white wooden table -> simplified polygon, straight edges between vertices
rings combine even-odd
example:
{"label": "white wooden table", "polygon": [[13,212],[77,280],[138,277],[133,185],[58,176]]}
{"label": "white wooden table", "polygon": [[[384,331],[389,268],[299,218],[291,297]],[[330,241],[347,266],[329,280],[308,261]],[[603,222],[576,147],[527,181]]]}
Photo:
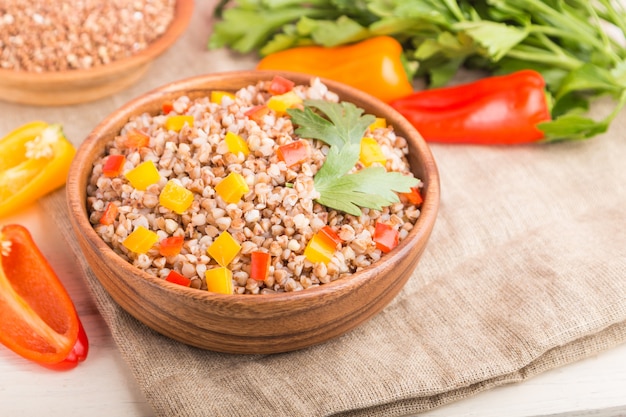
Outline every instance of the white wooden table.
{"label": "white wooden table", "polygon": [[[78,266],[65,244],[59,244],[60,234],[55,224],[50,222],[45,213],[35,204],[17,215],[2,219],[1,224],[20,223],[29,229],[40,248],[64,283],[74,301],[90,341],[90,352],[86,361],[73,370],[66,372],[51,371],[24,360],[0,345],[0,416],[14,417],[55,416],[103,416],[148,417],[154,415],[114,343],[110,333],[91,298]],[[490,417],[571,416],[604,417],[626,416],[626,344],[594,357],[545,373],[525,382],[494,389],[421,415],[427,417],[467,417],[471,416]]]}

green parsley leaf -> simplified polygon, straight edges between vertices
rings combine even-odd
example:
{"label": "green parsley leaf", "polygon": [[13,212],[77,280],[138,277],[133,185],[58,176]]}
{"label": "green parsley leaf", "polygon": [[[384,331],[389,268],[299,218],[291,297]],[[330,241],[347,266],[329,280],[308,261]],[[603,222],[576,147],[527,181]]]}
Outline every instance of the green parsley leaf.
{"label": "green parsley leaf", "polygon": [[[335,103],[319,100],[307,100],[304,109],[288,109],[293,121],[297,126],[296,133],[305,138],[321,140],[330,146],[326,159],[314,178],[314,186],[321,196],[315,201],[326,206],[356,216],[361,215],[361,207],[379,210],[399,201],[398,192],[410,192],[411,187],[417,186],[420,182],[416,178],[397,172],[388,172],[381,166],[370,167],[351,173],[359,159],[360,143],[366,130],[375,119],[373,115],[363,115],[363,110],[348,102]],[[313,108],[325,114],[328,120],[315,112]]]}

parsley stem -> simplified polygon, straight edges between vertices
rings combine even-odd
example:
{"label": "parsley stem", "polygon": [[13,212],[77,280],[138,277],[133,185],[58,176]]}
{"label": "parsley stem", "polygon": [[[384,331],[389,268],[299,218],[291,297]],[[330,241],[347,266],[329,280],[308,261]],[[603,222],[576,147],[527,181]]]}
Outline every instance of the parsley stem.
{"label": "parsley stem", "polygon": [[559,68],[567,70],[573,70],[584,64],[577,59],[565,54],[561,55],[556,55],[548,51],[526,45],[517,45],[507,53],[507,57],[518,59],[524,61],[528,61],[537,63],[546,64]]}

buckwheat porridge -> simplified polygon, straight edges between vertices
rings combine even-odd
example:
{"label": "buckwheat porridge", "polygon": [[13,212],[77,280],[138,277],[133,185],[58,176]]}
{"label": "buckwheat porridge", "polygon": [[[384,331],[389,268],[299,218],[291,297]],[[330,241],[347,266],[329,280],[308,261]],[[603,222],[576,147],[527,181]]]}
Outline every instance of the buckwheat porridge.
{"label": "buckwheat porridge", "polygon": [[[408,147],[406,140],[395,133],[392,126],[373,124],[357,133],[367,139],[380,158],[367,162],[362,141],[359,159],[343,178],[356,179],[354,174],[371,167],[412,182],[404,190],[394,189],[388,203],[376,210],[364,202],[357,210],[331,208],[333,199],[342,200],[341,194],[329,193],[345,186],[341,181],[322,184],[322,176],[332,177],[328,172],[317,175],[339,146],[314,139],[297,129],[313,114],[332,120],[331,114],[323,115],[323,107],[307,106],[316,102],[338,103],[338,97],[315,77],[308,85],[296,85],[278,76],[273,81],[261,81],[232,93],[216,91],[197,99],[182,96],[163,104],[163,110],[157,115],[143,114],[131,119],[95,162],[88,182],[87,205],[91,222],[98,235],[124,259],[152,275],[198,289],[237,294],[261,294],[302,290],[346,277],[377,261],[408,235],[420,214],[419,179],[414,178],[407,161]],[[381,188],[375,183],[356,189],[357,199],[365,187]],[[225,278],[215,287],[213,272]],[[300,109],[300,119],[284,108]],[[349,152],[346,144],[340,152]]]}

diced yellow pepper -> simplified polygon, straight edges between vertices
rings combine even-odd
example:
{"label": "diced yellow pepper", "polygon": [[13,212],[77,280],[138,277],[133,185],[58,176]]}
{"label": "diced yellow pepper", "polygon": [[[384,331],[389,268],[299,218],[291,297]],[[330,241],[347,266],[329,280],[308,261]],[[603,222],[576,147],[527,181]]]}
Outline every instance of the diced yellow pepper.
{"label": "diced yellow pepper", "polygon": [[189,127],[193,127],[194,123],[194,117],[190,115],[175,115],[167,117],[165,124],[165,128],[168,130],[179,132],[184,126],[186,123]]}
{"label": "diced yellow pepper", "polygon": [[377,117],[373,123],[369,126],[369,130],[372,131],[373,131],[378,128],[385,128],[387,127],[387,123],[385,118],[383,118]]}
{"label": "diced yellow pepper", "polygon": [[360,146],[360,154],[359,159],[365,166],[369,166],[376,162],[377,162],[384,166],[386,162],[386,159],[378,142],[373,138],[368,137],[364,137],[361,141]]}
{"label": "diced yellow pepper", "polygon": [[158,235],[154,232],[149,230],[143,226],[138,226],[122,243],[126,248],[133,252],[141,254],[148,252],[154,245],[158,240]]}
{"label": "diced yellow pepper", "polygon": [[219,267],[215,268],[206,270],[205,275],[207,287],[207,290],[211,292],[226,294],[233,294],[232,271],[227,268],[223,267]]}
{"label": "diced yellow pepper", "polygon": [[232,99],[234,102],[235,96],[233,93],[225,91],[215,90],[210,92],[210,100],[212,103],[221,104],[222,100],[224,97],[228,97]]}
{"label": "diced yellow pepper", "polygon": [[145,191],[148,186],[157,183],[160,179],[160,175],[152,160],[148,160],[140,164],[131,170],[125,173],[124,176],[128,179],[132,186],[138,190]]}
{"label": "diced yellow pepper", "polygon": [[240,245],[232,236],[228,231],[224,231],[219,235],[207,249],[207,253],[220,265],[224,267],[228,265],[235,257],[241,249]]}
{"label": "diced yellow pepper", "polygon": [[272,96],[267,103],[267,107],[275,111],[277,115],[281,116],[285,114],[287,109],[296,107],[303,103],[303,101],[294,91],[289,91],[289,92],[279,95]]}
{"label": "diced yellow pepper", "polygon": [[242,175],[236,172],[232,172],[214,187],[218,195],[227,203],[236,203],[240,201],[243,195],[249,191],[249,188]]}
{"label": "diced yellow pepper", "polygon": [[181,214],[187,210],[192,203],[194,198],[193,193],[173,180],[170,180],[163,189],[160,194],[159,199],[160,204],[165,207],[179,214]]}
{"label": "diced yellow pepper", "polygon": [[244,156],[248,156],[250,152],[247,144],[245,140],[240,136],[230,131],[225,134],[225,139],[229,152],[236,154],[243,152]]}
{"label": "diced yellow pepper", "polygon": [[310,261],[314,263],[323,263],[327,264],[331,259],[337,247],[330,245],[328,241],[323,238],[319,233],[315,233],[309,241],[306,246],[304,252],[304,256]]}

